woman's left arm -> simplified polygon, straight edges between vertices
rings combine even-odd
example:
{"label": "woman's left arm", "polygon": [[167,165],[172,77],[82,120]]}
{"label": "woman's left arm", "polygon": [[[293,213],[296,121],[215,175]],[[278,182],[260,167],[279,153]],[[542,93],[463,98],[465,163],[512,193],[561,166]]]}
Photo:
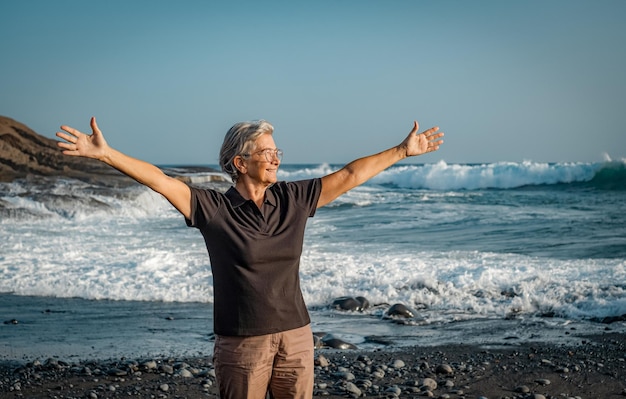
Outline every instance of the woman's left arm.
{"label": "woman's left arm", "polygon": [[436,126],[418,134],[419,125],[415,120],[413,129],[401,144],[382,152],[355,160],[345,166],[341,169],[322,178],[322,189],[317,206],[318,208],[328,204],[344,193],[362,184],[382,171],[403,159],[408,157],[420,155],[438,150],[443,141],[441,138],[444,134]]}

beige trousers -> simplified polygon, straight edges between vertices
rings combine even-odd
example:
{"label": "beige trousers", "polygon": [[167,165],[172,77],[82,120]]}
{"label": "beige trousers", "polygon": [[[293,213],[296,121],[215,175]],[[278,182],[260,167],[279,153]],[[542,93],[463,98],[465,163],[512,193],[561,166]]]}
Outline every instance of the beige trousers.
{"label": "beige trousers", "polygon": [[215,347],[213,360],[221,399],[265,399],[268,392],[273,399],[310,399],[313,393],[314,371],[314,353],[312,331],[309,325],[300,328],[279,333],[258,336],[242,337],[216,335]]}

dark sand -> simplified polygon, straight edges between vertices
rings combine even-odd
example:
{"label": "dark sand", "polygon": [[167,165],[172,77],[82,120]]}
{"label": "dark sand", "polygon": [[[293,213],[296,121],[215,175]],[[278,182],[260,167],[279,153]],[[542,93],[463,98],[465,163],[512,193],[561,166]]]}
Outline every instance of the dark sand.
{"label": "dark sand", "polygon": [[[604,333],[582,337],[575,343],[554,345],[547,343],[532,343],[493,347],[454,345],[427,347],[411,347],[387,350],[341,350],[321,349],[316,351],[316,373],[315,398],[375,397],[396,398],[430,397],[445,398],[604,398],[626,398],[626,335],[608,330]],[[218,398],[210,357],[191,358],[177,358],[125,359],[68,363],[55,358],[36,362],[22,363],[7,361],[0,364],[0,398],[120,398],[124,397],[159,398]],[[427,389],[422,385],[431,381],[423,379],[432,379],[438,386]]]}

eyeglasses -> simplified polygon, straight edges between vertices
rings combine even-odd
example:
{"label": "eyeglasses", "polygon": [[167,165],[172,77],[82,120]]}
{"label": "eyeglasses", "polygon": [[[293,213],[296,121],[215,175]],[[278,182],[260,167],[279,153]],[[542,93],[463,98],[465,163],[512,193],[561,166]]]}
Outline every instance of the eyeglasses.
{"label": "eyeglasses", "polygon": [[268,162],[273,162],[276,157],[280,162],[282,160],[283,154],[283,150],[279,149],[273,149],[267,148],[269,149],[265,149],[252,153],[252,154],[248,153],[242,154],[242,155],[247,157],[253,154],[259,154],[263,154]]}

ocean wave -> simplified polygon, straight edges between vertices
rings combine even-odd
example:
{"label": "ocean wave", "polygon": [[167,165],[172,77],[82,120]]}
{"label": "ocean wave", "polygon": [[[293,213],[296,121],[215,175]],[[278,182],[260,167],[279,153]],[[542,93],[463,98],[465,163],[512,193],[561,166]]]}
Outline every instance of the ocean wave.
{"label": "ocean wave", "polygon": [[15,181],[0,188],[0,214],[5,222],[11,219],[27,219],[32,218],[58,220],[88,220],[107,219],[114,215],[133,218],[142,217],[168,208],[166,201],[159,195],[144,187],[138,185],[124,188],[105,188],[73,180],[60,180],[56,179],[35,184],[27,181]]}
{"label": "ocean wave", "polygon": [[[529,188],[541,186],[553,189],[578,188],[617,191],[626,191],[626,160],[608,161],[595,163],[571,163],[503,162],[484,164],[449,164],[443,161],[434,164],[412,165],[398,165],[385,170],[365,184],[360,190],[378,186],[408,189],[438,191],[472,191],[490,189],[510,189]],[[43,179],[34,181],[26,179],[7,183],[0,183],[0,216],[4,219],[43,218],[84,219],[117,214],[128,217],[144,217],[156,212],[162,212],[169,205],[157,194],[151,193],[147,188],[136,185],[125,187],[110,187],[69,179]],[[290,181],[324,176],[340,168],[336,165],[320,164],[316,165],[284,165],[279,172],[279,179]],[[189,178],[189,184],[210,186],[223,191],[230,183],[213,180],[219,176],[213,171],[200,170],[196,167],[179,167],[168,171]],[[332,205],[338,206],[344,203],[362,205],[369,203],[372,198],[351,198],[359,193],[354,192]]]}
{"label": "ocean wave", "polygon": [[[301,277],[303,294],[310,309],[327,309],[334,299],[346,295],[365,296],[372,305],[400,303],[423,310],[422,314],[432,322],[450,322],[459,317],[465,318],[545,316],[579,320],[589,320],[626,314],[626,287],[623,283],[626,265],[623,260],[551,260],[517,255],[472,251],[427,252],[411,253],[404,252],[387,253],[344,249],[339,253],[330,254],[322,248],[309,248],[302,256]],[[85,243],[87,248],[79,250],[64,243],[62,238],[52,239],[47,247],[34,249],[29,261],[11,258],[13,266],[0,271],[0,292],[29,296],[140,301],[213,303],[213,281],[206,254],[202,245],[184,247],[166,243],[158,247],[140,247],[131,246],[113,251],[98,247],[98,239]],[[45,257],[54,247],[60,248],[63,252]],[[13,245],[24,245],[21,241],[13,239]]]}
{"label": "ocean wave", "polygon": [[600,189],[613,190],[626,190],[626,161],[618,162],[614,161],[604,163],[600,169],[595,174],[593,178],[590,182],[592,186]]}
{"label": "ocean wave", "polygon": [[[521,162],[502,162],[478,164],[450,164],[443,161],[433,164],[411,165],[397,165],[387,169],[369,181],[366,185],[382,185],[400,188],[444,191],[459,190],[503,189],[516,189],[521,187],[544,186],[564,186],[587,187],[608,190],[626,190],[626,160],[616,161],[607,160],[603,162],[589,163],[576,162],[566,163],[543,163],[527,161]],[[279,178],[286,180],[295,180],[319,177],[329,174],[341,167],[336,165],[321,164],[317,165],[286,165],[279,171]]]}
{"label": "ocean wave", "polygon": [[[35,181],[27,180],[17,180],[10,183],[0,183],[0,223],[12,220],[30,219],[71,220],[84,221],[107,220],[111,217],[123,217],[133,219],[140,219],[157,215],[178,215],[164,197],[142,185],[134,184],[123,187],[114,187],[70,179],[43,178]],[[222,190],[231,184],[220,179],[215,180],[212,174],[188,174],[188,183]]]}
{"label": "ocean wave", "polygon": [[287,181],[294,181],[315,178],[327,175],[339,169],[340,167],[331,165],[327,163],[316,165],[286,165],[282,166],[278,173],[279,179]]}
{"label": "ocean wave", "polygon": [[532,186],[548,186],[563,185],[580,186],[612,190],[626,190],[626,161],[613,161],[597,163],[539,163],[526,161],[521,163],[503,162],[484,164],[449,164],[443,161],[435,164],[403,166],[391,168],[383,172],[369,182],[384,185],[391,185],[401,188],[439,190],[513,189]]}
{"label": "ocean wave", "polygon": [[431,319],[447,320],[447,314],[464,315],[468,317],[516,317],[544,315],[575,319],[592,319],[626,314],[626,286],[622,283],[626,270],[624,261],[607,259],[595,260],[582,259],[572,260],[547,259],[511,254],[502,254],[474,251],[453,251],[438,253],[379,253],[375,255],[366,251],[334,254],[332,259],[324,251],[310,250],[303,255],[302,288],[308,304],[313,307],[328,306],[334,298],[349,295],[366,297],[372,304],[404,303],[412,307],[425,309]]}

